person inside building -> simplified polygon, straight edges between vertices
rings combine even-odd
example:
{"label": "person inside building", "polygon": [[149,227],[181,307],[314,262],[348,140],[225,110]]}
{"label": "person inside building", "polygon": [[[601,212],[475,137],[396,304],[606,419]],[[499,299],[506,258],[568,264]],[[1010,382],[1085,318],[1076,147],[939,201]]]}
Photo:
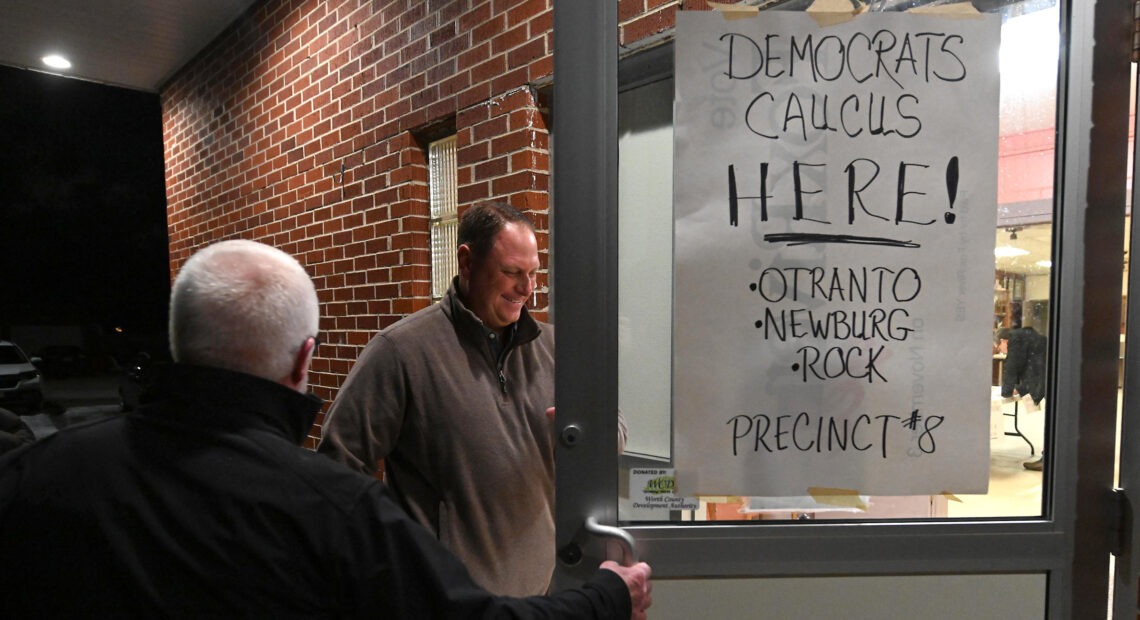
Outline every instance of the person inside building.
{"label": "person inside building", "polygon": [[458,274],[441,301],[404,318],[378,333],[365,347],[336,396],[324,424],[318,450],[364,473],[375,474],[382,458],[385,479],[412,516],[427,527],[464,561],[476,582],[496,593],[517,596],[540,594],[547,591],[555,560],[553,449],[552,430],[555,355],[553,326],[534,320],[527,308],[540,264],[534,227],[525,215],[505,203],[487,202],[470,206],[460,217],[457,236]]}
{"label": "person inside building", "polygon": [[[1001,394],[1004,399],[1029,395],[1035,405],[1039,405],[1046,395],[1047,359],[1047,338],[1030,326],[1013,328],[1000,328],[994,337],[999,343],[999,351],[1006,355],[1002,368],[1001,385]],[[1026,469],[1042,471],[1044,454],[1024,463]]]}
{"label": "person inside building", "polygon": [[651,602],[648,565],[625,567],[607,561],[583,587],[547,597],[513,598],[494,596],[473,582],[461,562],[399,507],[381,481],[350,470],[301,446],[322,403],[307,391],[309,365],[316,348],[319,306],[314,286],[302,267],[286,253],[252,241],[232,240],[212,245],[190,257],[173,284],[170,308],[170,344],[175,361],[156,382],[157,395],[129,414],[69,428],[0,458],[0,583],[20,585],[0,589],[0,608],[4,617],[143,617],[642,618]]}

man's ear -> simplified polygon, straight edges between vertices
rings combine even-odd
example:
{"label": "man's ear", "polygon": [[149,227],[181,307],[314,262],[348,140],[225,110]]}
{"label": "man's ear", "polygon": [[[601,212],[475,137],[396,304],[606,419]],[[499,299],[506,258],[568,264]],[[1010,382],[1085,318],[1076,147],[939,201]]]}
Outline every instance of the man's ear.
{"label": "man's ear", "polygon": [[316,347],[316,340],[312,337],[308,337],[295,356],[289,378],[295,388],[302,392],[307,391],[308,370]]}
{"label": "man's ear", "polygon": [[459,274],[463,280],[468,281],[470,280],[473,258],[472,251],[469,245],[465,243],[458,246],[457,251],[457,264]]}

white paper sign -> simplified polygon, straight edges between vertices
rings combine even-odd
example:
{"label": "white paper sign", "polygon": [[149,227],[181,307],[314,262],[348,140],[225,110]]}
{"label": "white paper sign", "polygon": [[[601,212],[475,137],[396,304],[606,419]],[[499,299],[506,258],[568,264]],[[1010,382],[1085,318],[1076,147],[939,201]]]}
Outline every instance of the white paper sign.
{"label": "white paper sign", "polygon": [[993,256],[997,190],[999,16],[958,18],[877,12],[825,27],[803,12],[767,11],[754,18],[730,20],[715,12],[679,12],[676,47],[675,164],[674,414],[677,491],[684,494],[804,495],[821,486],[884,495],[985,492],[988,484]]}

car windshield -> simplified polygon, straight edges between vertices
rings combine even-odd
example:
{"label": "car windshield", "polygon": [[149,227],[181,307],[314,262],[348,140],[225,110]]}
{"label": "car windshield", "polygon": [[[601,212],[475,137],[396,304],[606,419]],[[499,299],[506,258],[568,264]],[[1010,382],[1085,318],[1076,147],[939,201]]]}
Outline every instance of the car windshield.
{"label": "car windshield", "polygon": [[25,363],[25,358],[17,348],[12,346],[0,346],[0,364],[18,364]]}

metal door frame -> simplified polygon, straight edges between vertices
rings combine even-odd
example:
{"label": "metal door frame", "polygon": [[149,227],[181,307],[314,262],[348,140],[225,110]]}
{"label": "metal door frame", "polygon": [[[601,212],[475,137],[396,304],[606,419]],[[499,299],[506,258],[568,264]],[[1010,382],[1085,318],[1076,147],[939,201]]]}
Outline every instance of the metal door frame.
{"label": "metal door frame", "polygon": [[[1135,429],[1140,422],[1140,346],[1125,347],[1120,448],[1120,488],[1128,490],[1118,496],[1116,505],[1121,521],[1120,555],[1116,558],[1114,576],[1114,618],[1131,620],[1136,617],[1138,608],[1137,593],[1140,570],[1140,525],[1135,518],[1136,510],[1135,486],[1140,479],[1140,440]],[[1126,334],[1140,334],[1140,308],[1129,303],[1126,321]],[[1136,143],[1132,147],[1133,158],[1131,204],[1135,205],[1140,197],[1140,191],[1135,181],[1139,172]],[[1130,268],[1128,275],[1128,290],[1140,290],[1140,272]],[[1128,235],[1133,249],[1140,240],[1140,225],[1133,219]]]}
{"label": "metal door frame", "polygon": [[[1051,355],[1054,378],[1049,405],[1056,411],[1048,462],[1054,486],[1046,489],[1044,518],[841,524],[660,525],[628,527],[657,577],[798,576],[826,575],[1048,573],[1048,617],[1104,617],[1108,590],[1108,552],[1112,543],[1113,503],[1112,482],[1122,255],[1129,56],[1132,11],[1120,0],[1061,1],[1062,64],[1059,84],[1055,234]],[[576,426],[577,440],[559,444],[556,454],[559,565],[555,587],[580,580],[595,568],[606,552],[583,531],[588,516],[615,524],[618,487],[615,433],[617,402],[617,3],[609,0],[554,3],[554,114],[558,148],[554,161],[555,249],[559,263],[556,433]]]}

